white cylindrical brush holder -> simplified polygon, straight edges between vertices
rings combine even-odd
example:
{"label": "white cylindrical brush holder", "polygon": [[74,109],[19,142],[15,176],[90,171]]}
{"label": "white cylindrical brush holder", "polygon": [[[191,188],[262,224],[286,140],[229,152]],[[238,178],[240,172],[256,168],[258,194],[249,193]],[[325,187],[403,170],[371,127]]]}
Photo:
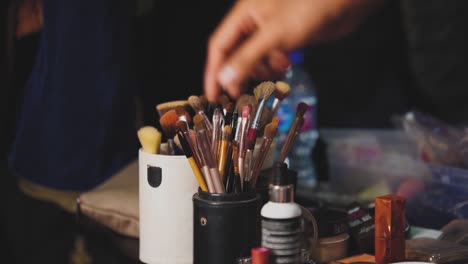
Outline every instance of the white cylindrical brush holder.
{"label": "white cylindrical brush holder", "polygon": [[196,193],[199,185],[185,155],[167,155],[146,153],[140,149],[139,154],[139,221],[140,225],[139,248],[139,257],[142,262],[150,264],[166,264],[170,263],[185,264],[193,264],[193,212],[192,195]]}

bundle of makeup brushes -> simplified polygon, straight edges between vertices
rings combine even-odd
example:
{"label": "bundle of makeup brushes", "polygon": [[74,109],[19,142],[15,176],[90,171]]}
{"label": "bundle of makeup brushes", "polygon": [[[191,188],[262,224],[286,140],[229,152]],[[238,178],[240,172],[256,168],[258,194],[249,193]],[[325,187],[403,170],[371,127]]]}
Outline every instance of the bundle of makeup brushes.
{"label": "bundle of makeup brushes", "polygon": [[[254,189],[262,171],[263,165],[277,132],[279,119],[276,115],[279,104],[289,93],[289,87],[288,83],[264,81],[253,89],[253,94],[242,94],[237,101],[233,101],[223,94],[217,104],[209,103],[203,95],[192,95],[186,100],[168,102],[156,106],[159,116],[162,133],[157,130],[146,127],[140,129],[138,135],[144,151],[148,150],[158,154],[154,150],[162,151],[160,146],[154,147],[155,143],[167,142],[167,149],[164,154],[173,155],[186,155],[202,190],[212,193],[232,193],[250,191]],[[280,152],[278,159],[284,161],[291,149],[296,138],[300,132],[307,106],[304,102],[297,105],[295,118]],[[159,140],[149,140],[155,138]]]}

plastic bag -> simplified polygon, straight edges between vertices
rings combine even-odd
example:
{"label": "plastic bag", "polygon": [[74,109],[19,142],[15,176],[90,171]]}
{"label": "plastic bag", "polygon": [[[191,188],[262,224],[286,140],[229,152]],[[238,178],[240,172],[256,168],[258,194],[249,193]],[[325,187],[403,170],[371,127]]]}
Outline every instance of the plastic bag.
{"label": "plastic bag", "polygon": [[420,178],[428,173],[426,164],[421,160],[419,150],[414,140],[407,135],[406,132],[400,129],[321,129],[320,134],[326,145],[328,169],[329,176],[332,189],[338,192],[355,195],[359,195],[367,191],[372,191],[372,195],[366,195],[373,198],[376,196],[385,194],[390,192],[393,184],[404,178],[413,177]]}
{"label": "plastic bag", "polygon": [[417,111],[411,111],[404,115],[400,120],[400,125],[407,134],[416,141],[420,149],[423,160],[428,163],[433,164],[446,165],[464,168],[468,168],[468,133],[465,132],[463,128],[456,127],[446,123],[431,116]]}

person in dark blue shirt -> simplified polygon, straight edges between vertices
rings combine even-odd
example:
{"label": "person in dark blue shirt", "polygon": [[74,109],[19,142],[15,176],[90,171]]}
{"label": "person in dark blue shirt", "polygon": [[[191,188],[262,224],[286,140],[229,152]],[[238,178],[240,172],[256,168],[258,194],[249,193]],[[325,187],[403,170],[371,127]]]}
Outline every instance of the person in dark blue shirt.
{"label": "person in dark blue shirt", "polygon": [[[75,199],[79,193],[90,190],[105,181],[137,157],[138,149],[135,97],[137,93],[133,61],[133,24],[135,13],[135,2],[118,0],[89,1],[75,1],[43,0],[43,25],[34,66],[27,80],[16,126],[14,138],[8,156],[9,174],[17,177],[20,189],[27,195],[14,205],[25,206],[8,212],[8,217],[17,222],[19,227],[11,237],[11,246],[16,252],[16,263],[69,263],[76,237],[75,214]],[[26,242],[20,238],[27,237]]]}
{"label": "person in dark blue shirt", "polygon": [[137,145],[135,134],[135,93],[131,62],[131,15],[127,1],[109,1],[90,1],[69,2],[57,1],[44,1],[44,26],[41,34],[40,47],[33,70],[28,81],[13,147],[10,157],[10,168],[13,174],[38,184],[62,190],[79,191],[88,190],[105,180],[134,158]]}

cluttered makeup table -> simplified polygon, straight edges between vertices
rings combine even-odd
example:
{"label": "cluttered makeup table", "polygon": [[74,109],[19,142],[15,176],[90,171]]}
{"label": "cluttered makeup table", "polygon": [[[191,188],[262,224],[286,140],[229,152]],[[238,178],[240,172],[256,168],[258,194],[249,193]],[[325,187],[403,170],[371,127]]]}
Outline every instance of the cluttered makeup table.
{"label": "cluttered makeup table", "polygon": [[[102,239],[135,261],[130,263],[139,263],[139,223],[138,200],[138,162],[134,161],[110,180],[95,190],[82,194],[80,198],[80,221],[90,238],[96,239],[95,234],[99,234],[99,239]],[[318,222],[320,237],[316,252],[324,258],[329,258],[351,256],[359,243],[355,242],[355,233],[351,233],[346,212],[327,207],[316,211],[315,217]],[[456,219],[440,229],[421,228],[416,226],[412,226],[404,232],[407,238],[422,245],[420,252],[414,251],[414,259],[428,259],[438,254],[446,251],[444,245],[427,247],[425,252],[423,244],[446,240],[451,241],[445,245],[456,256],[456,248],[453,243],[457,244],[466,245],[466,237],[468,230],[468,220]],[[362,249],[361,261],[369,261],[373,258],[372,242],[370,241],[366,244],[372,248],[368,250]],[[465,254],[462,246],[458,250],[461,255]],[[367,221],[366,226],[372,225],[372,221]],[[450,262],[439,262],[432,263],[452,263]],[[366,238],[372,238],[371,234]],[[186,240],[192,240],[188,236]],[[298,200],[302,199],[299,195]],[[309,200],[306,204],[310,205]],[[351,235],[354,237],[351,241]]]}
{"label": "cluttered makeup table", "polygon": [[[461,181],[468,178],[463,169],[453,167],[454,154],[450,156],[450,165],[446,160],[430,163],[441,156],[441,144],[450,142],[432,134],[427,121],[429,117],[414,113],[401,119],[404,129],[384,130],[352,130],[344,129],[320,131],[320,135],[326,142],[329,180],[317,182],[313,187],[300,185],[294,167],[289,167],[287,156],[300,129],[305,108],[302,104],[298,105],[290,136],[280,147],[274,139],[278,123],[267,101],[277,88],[272,82],[259,84],[251,97],[244,96],[243,101],[221,103],[210,110],[201,96],[167,103],[157,107],[163,132],[154,127],[143,127],[138,133],[142,147],[138,158],[109,180],[97,188],[81,195],[78,201],[80,219],[85,230],[96,230],[96,225],[107,232],[119,249],[133,260],[145,263],[251,263],[264,263],[251,258],[259,252],[267,252],[271,263],[394,263],[407,261],[421,261],[427,263],[468,263],[468,222],[466,212],[467,191]],[[419,133],[417,138],[430,141],[415,141],[412,136]],[[437,178],[444,184],[436,184]]]}

